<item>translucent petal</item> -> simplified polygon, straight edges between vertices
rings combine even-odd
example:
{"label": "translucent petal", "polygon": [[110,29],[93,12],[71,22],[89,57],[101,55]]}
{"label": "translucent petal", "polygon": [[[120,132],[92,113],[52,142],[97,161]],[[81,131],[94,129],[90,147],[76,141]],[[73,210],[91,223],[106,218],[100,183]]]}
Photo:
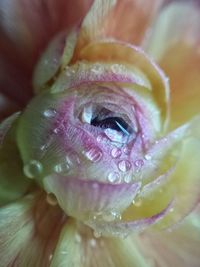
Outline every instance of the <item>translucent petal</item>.
{"label": "translucent petal", "polygon": [[69,215],[77,218],[83,220],[93,220],[93,217],[97,217],[101,220],[103,220],[107,213],[107,215],[112,217],[113,212],[113,221],[115,218],[114,213],[120,214],[126,207],[128,207],[138,192],[140,188],[140,183],[130,184],[120,183],[122,184],[112,184],[100,183],[97,181],[87,181],[81,180],[76,177],[72,178],[64,177],[56,175],[52,175],[44,178],[44,187],[46,191],[55,195],[60,205],[65,212]]}
{"label": "translucent petal", "polygon": [[[171,95],[171,126],[174,127],[183,123],[190,119],[195,115],[200,112],[200,107],[199,103],[200,93],[199,87],[200,81],[199,75],[200,67],[200,54],[199,52],[200,38],[199,34],[200,30],[200,8],[197,1],[186,1],[184,2],[174,1],[165,7],[155,22],[152,29],[152,34],[146,45],[146,49],[158,62],[170,79]],[[189,16],[189,20],[185,19]]]}

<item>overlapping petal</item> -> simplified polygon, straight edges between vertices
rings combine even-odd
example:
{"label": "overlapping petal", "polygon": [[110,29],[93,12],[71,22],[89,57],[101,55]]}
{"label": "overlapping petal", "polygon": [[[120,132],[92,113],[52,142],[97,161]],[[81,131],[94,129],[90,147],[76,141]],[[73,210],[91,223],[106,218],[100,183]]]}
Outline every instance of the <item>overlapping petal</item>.
{"label": "overlapping petal", "polygon": [[200,82],[199,76],[200,66],[200,55],[199,51],[200,39],[200,9],[198,1],[189,1],[185,2],[181,1],[180,2],[174,1],[163,9],[155,23],[152,30],[152,34],[150,39],[146,45],[147,51],[158,61],[165,72],[170,79],[171,95],[171,127],[175,127],[185,122],[190,119],[196,114],[200,112],[199,104],[200,92],[199,86]]}

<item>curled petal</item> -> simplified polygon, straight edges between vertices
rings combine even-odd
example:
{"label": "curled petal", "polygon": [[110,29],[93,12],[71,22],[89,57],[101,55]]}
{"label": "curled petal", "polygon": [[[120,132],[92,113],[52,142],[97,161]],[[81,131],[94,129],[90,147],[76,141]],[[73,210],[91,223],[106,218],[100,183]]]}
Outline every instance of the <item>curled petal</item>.
{"label": "curled petal", "polygon": [[20,158],[19,152],[15,140],[16,126],[17,120],[19,116],[19,111],[7,119],[0,124],[0,206],[4,205],[21,197],[27,192],[30,187],[31,182],[27,180],[22,171],[22,162]]}
{"label": "curled petal", "polygon": [[164,74],[161,70],[151,59],[147,57],[141,49],[122,42],[110,41],[102,41],[97,43],[93,43],[85,47],[80,53],[79,59],[83,60],[87,60],[90,62],[102,62],[122,63],[133,65],[140,69],[146,75],[150,82],[152,86],[152,93],[159,105],[163,119],[167,121],[168,119],[168,113],[169,89],[168,80]]}
{"label": "curled petal", "polygon": [[[94,221],[92,222],[88,222],[88,225],[94,229],[97,233],[105,235],[105,236],[110,235],[121,237],[125,237],[129,234],[136,232],[144,231],[147,228],[157,223],[163,219],[168,213],[172,205],[172,201],[165,209],[160,212],[159,213],[148,218],[132,221],[127,221],[106,223],[99,223]],[[122,216],[122,221],[123,219],[123,214]]]}
{"label": "curled petal", "polygon": [[[56,197],[60,205],[64,210],[67,214],[82,220],[88,220],[88,217],[92,218],[96,216],[104,220],[104,217],[108,216],[115,212],[119,214],[127,207],[128,207],[135,197],[138,192],[140,188],[140,183],[130,184],[110,184],[100,183],[96,181],[88,181],[80,180],[75,177],[69,179],[68,177],[53,175],[48,177],[44,178],[44,184],[45,190],[49,193],[53,193]],[[115,219],[114,215],[112,219]]]}

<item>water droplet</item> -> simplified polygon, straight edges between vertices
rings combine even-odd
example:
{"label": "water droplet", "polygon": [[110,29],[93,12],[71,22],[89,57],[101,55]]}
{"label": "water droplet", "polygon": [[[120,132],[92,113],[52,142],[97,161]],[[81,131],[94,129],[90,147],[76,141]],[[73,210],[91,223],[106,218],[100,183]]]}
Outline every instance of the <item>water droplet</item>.
{"label": "water droplet", "polygon": [[144,156],[146,160],[151,160],[152,157],[149,155],[147,154]]}
{"label": "water droplet", "polygon": [[91,68],[91,72],[92,72],[96,74],[101,74],[103,71],[103,69],[101,65],[100,64],[96,64]]}
{"label": "water droplet", "polygon": [[95,232],[93,233],[95,238],[100,238],[101,237],[101,233],[97,231],[93,231]]}
{"label": "water droplet", "polygon": [[130,175],[126,175],[124,178],[124,182],[126,183],[130,183],[132,180],[132,176]]}
{"label": "water droplet", "polygon": [[170,213],[174,212],[174,208],[170,208],[169,212],[172,212]]}
{"label": "water droplet", "polygon": [[103,154],[101,150],[97,147],[93,147],[88,150],[83,152],[83,153],[86,157],[87,159],[93,162],[97,162],[101,160]]}
{"label": "water droplet", "polygon": [[71,166],[66,162],[62,162],[64,163],[60,163],[54,166],[54,170],[56,173],[60,173],[64,174],[68,173],[69,170]]}
{"label": "water droplet", "polygon": [[135,161],[134,164],[136,167],[136,172],[140,172],[142,167],[143,167],[144,163],[145,162],[141,159],[139,159]]}
{"label": "water droplet", "polygon": [[115,211],[110,211],[112,212],[108,212],[104,213],[102,217],[103,217],[103,221],[104,220],[107,222],[111,222],[115,220],[121,220],[121,214],[119,214],[119,213]]}
{"label": "water droplet", "polygon": [[131,163],[130,162],[126,160],[123,160],[119,162],[118,166],[119,170],[123,172],[128,172],[126,171],[130,170],[131,166]]}
{"label": "water droplet", "polygon": [[48,118],[52,118],[56,116],[57,113],[55,109],[51,108],[48,109],[43,112],[43,115]]}
{"label": "water droplet", "polygon": [[112,149],[111,152],[111,156],[114,158],[119,158],[121,155],[122,154],[121,149],[120,149],[116,147]]}
{"label": "water droplet", "polygon": [[51,261],[53,257],[53,254],[50,254],[49,257],[49,261]]}
{"label": "water droplet", "polygon": [[47,148],[47,145],[45,144],[43,145],[41,145],[40,150],[43,151]]}
{"label": "water droplet", "polygon": [[93,113],[92,106],[87,106],[89,107],[85,107],[82,113],[81,118],[82,122],[90,124],[92,117]]}
{"label": "water droplet", "polygon": [[95,246],[96,248],[97,243],[95,239],[93,238],[89,240],[89,242],[90,246],[94,248]]}
{"label": "water droplet", "polygon": [[104,133],[99,135],[98,135],[96,139],[98,143],[103,144],[109,144],[110,146],[110,140],[106,137]]}
{"label": "water droplet", "polygon": [[105,135],[113,142],[121,143],[122,144],[127,142],[127,138],[124,138],[123,133],[117,131],[109,128],[108,128],[104,130]]}
{"label": "water droplet", "polygon": [[120,183],[121,180],[120,177],[119,173],[115,172],[112,172],[108,174],[108,181],[112,183]]}
{"label": "water droplet", "polygon": [[139,159],[135,161],[134,164],[136,167],[142,167],[144,165],[144,161],[141,159]]}
{"label": "water droplet", "polygon": [[125,146],[123,149],[123,151],[127,156],[129,154],[131,150],[130,151],[129,147]]}
{"label": "water droplet", "polygon": [[41,174],[43,168],[41,163],[39,161],[35,160],[31,160],[29,163],[24,166],[24,173],[27,177],[32,178],[33,178]]}
{"label": "water droplet", "polygon": [[117,64],[113,64],[111,67],[112,72],[116,73],[116,74],[120,72],[121,70],[120,65]]}
{"label": "water droplet", "polygon": [[75,240],[77,243],[81,243],[82,238],[81,237],[79,234],[75,234]]}
{"label": "water droplet", "polygon": [[60,129],[58,128],[56,128],[52,131],[56,134],[58,134],[60,131]]}
{"label": "water droplet", "polygon": [[135,205],[133,206],[140,207],[142,204],[142,200],[140,199],[136,201],[135,200],[133,204]]}
{"label": "water droplet", "polygon": [[61,254],[64,255],[68,254],[68,252],[63,250],[62,252],[61,250]]}
{"label": "water droplet", "polygon": [[53,206],[56,206],[58,204],[57,199],[55,195],[51,193],[47,194],[47,195],[46,199],[48,203],[49,204]]}

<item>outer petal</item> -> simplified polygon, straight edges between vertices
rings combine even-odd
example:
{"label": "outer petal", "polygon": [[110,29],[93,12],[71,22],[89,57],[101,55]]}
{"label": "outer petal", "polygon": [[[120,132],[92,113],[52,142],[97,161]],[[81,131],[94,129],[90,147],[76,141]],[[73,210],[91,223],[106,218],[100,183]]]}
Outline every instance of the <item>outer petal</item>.
{"label": "outer petal", "polygon": [[19,153],[15,141],[15,132],[16,120],[20,113],[15,113],[0,124],[0,206],[17,199],[26,193],[30,186],[30,182],[24,175],[22,171],[22,162],[20,158]]}
{"label": "outer petal", "polygon": [[[64,210],[67,214],[74,217],[78,219],[87,220],[93,219],[93,217],[98,217],[102,220],[106,220],[105,217],[108,216],[112,217],[112,214],[116,213],[118,214],[126,208],[132,201],[138,192],[140,188],[140,183],[130,184],[122,183],[124,184],[111,184],[101,183],[94,181],[86,181],[77,179],[77,177],[72,178],[64,177],[56,175],[54,175],[44,178],[44,186],[46,191],[55,194],[58,199],[59,204]],[[116,219],[114,215],[111,219],[112,220]]]}
{"label": "outer petal", "polygon": [[31,79],[33,67],[37,60],[39,55],[52,37],[57,33],[77,23],[86,12],[93,0],[75,1],[52,1],[40,1],[36,0],[32,1],[20,0],[2,0],[0,3],[0,63],[1,67],[0,90],[4,92],[5,95],[18,100],[23,106],[31,96],[32,87],[31,84]]}
{"label": "outer petal", "polygon": [[199,48],[200,42],[200,8],[197,1],[179,1],[181,2],[176,1],[166,7],[161,13],[156,21],[152,31],[153,32],[150,39],[146,45],[147,47],[147,51],[154,56],[157,61],[159,61],[162,68],[170,78],[171,90],[171,104],[172,128],[186,121],[196,114],[200,112],[200,107],[199,103],[200,95],[200,78],[199,74],[200,70],[200,52]]}
{"label": "outer petal", "polygon": [[130,267],[136,266],[145,267],[149,267],[139,250],[135,245],[130,238],[126,239],[108,238],[95,238],[93,234],[90,229],[81,225],[77,225],[71,220],[70,226],[66,225],[63,229],[61,235],[50,266],[53,267],[71,266],[82,267],[102,267],[100,266],[119,267],[123,266]]}
{"label": "outer petal", "polygon": [[0,209],[0,253],[1,261],[0,266],[17,266],[24,267],[28,266],[32,267],[39,266],[49,266],[49,261],[51,260],[52,254],[56,245],[57,241],[63,221],[62,213],[58,207],[54,207],[47,205],[44,196],[40,193],[27,196],[19,201]]}
{"label": "outer petal", "polygon": [[140,43],[144,36],[144,34],[149,23],[161,5],[163,1],[161,0],[154,0],[150,2],[146,2],[145,0],[102,0],[96,0],[92,6],[89,12],[85,18],[82,25],[79,45],[78,48],[85,45],[92,41],[106,37],[114,38],[122,41],[126,41],[135,44],[140,44]]}
{"label": "outer petal", "polygon": [[[140,249],[146,259],[149,259],[149,266],[157,266],[161,267],[165,266],[167,267],[171,266],[184,267],[199,267],[200,259],[199,253],[200,241],[200,236],[199,213],[197,212],[190,215],[186,221],[181,225],[171,232],[150,233],[148,232],[141,234],[138,240]],[[135,240],[132,241],[135,243]]]}

